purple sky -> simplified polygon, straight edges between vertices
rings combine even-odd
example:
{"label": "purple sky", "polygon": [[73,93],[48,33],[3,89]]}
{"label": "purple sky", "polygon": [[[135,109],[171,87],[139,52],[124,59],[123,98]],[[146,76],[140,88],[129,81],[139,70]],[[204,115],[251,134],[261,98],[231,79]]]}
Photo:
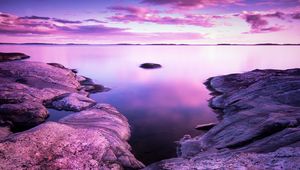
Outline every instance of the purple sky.
{"label": "purple sky", "polygon": [[215,43],[261,43],[265,42],[282,43],[300,43],[300,0],[279,0],[275,1],[267,0],[160,0],[85,0],[24,0],[20,1],[16,0],[0,0],[0,36],[1,42],[37,42],[60,43],[139,43],[188,43],[192,44]]}

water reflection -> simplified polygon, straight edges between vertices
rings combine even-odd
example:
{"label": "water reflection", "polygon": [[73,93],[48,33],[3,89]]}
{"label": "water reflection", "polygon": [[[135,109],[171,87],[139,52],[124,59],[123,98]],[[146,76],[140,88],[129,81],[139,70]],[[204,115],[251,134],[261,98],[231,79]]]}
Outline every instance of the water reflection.
{"label": "water reflection", "polygon": [[[161,159],[170,157],[175,155],[175,145],[174,141],[179,140],[184,134],[199,135],[199,131],[194,130],[195,125],[202,123],[208,123],[216,120],[215,115],[207,105],[207,100],[210,98],[209,93],[202,83],[209,77],[219,75],[247,71],[259,68],[264,69],[270,68],[277,69],[283,69],[300,67],[300,48],[296,46],[176,46],[4,46],[0,46],[0,51],[7,52],[15,51],[22,52],[32,56],[31,61],[58,62],[68,67],[78,69],[79,73],[93,79],[97,82],[113,89],[109,92],[92,95],[92,97],[99,102],[109,103],[118,108],[128,119],[130,123],[132,131],[132,136],[130,142],[137,157],[145,163],[150,163]],[[146,62],[160,63],[163,67],[161,69],[153,70],[146,70],[139,68],[140,64]],[[53,112],[51,119],[58,119],[60,112]],[[69,114],[65,112],[61,114]]]}

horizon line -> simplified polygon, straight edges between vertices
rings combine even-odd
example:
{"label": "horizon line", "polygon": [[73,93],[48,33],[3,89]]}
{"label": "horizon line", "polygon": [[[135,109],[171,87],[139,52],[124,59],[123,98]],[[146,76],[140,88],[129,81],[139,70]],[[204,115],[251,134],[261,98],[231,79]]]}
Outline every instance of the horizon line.
{"label": "horizon line", "polygon": [[0,42],[0,45],[85,45],[94,46],[117,45],[142,45],[140,46],[147,45],[161,45],[172,46],[170,45],[177,46],[253,46],[266,45],[273,46],[271,45],[278,46],[289,46],[287,45],[296,46],[300,46],[300,43],[225,43],[207,44],[197,44],[179,43],[144,43],[146,44],[140,43],[114,43],[98,44],[80,43],[46,43],[36,42],[20,43],[16,43]]}

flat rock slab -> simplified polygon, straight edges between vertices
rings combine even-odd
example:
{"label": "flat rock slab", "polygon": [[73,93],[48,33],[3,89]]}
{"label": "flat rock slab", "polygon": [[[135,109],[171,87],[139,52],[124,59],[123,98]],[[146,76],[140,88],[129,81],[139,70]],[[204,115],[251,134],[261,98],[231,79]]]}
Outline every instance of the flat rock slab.
{"label": "flat rock slab", "polygon": [[216,110],[221,119],[219,123],[202,136],[193,138],[181,139],[178,151],[179,158],[176,158],[162,161],[149,166],[148,169],[243,169],[300,169],[300,101],[300,69],[291,69],[287,70],[256,70],[240,74],[233,74],[215,77],[209,79],[206,84],[214,96],[210,102],[210,106]]}
{"label": "flat rock slab", "polygon": [[89,109],[64,118],[58,122],[47,122],[29,130],[11,135],[3,139],[0,144],[0,169],[101,169],[105,170],[116,169],[123,169],[123,167],[134,168],[142,168],[144,165],[136,159],[130,152],[130,145],[126,142],[130,135],[129,125],[126,118],[112,107],[106,104],[99,104]]}

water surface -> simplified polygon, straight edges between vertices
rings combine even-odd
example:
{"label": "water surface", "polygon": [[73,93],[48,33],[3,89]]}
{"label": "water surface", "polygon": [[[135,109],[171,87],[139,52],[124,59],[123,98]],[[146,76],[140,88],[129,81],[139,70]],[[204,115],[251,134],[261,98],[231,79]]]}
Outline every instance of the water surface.
{"label": "water surface", "polygon": [[[92,78],[97,83],[102,84],[112,89],[111,91],[92,95],[92,98],[99,102],[108,103],[114,106],[128,118],[132,131],[132,135],[130,143],[137,158],[147,164],[152,162],[171,157],[176,155],[175,150],[176,145],[174,141],[179,140],[184,134],[199,135],[201,132],[194,129],[197,124],[208,123],[216,121],[216,116],[208,106],[209,93],[203,84],[207,78],[214,76],[232,73],[238,73],[248,71],[255,69],[284,69],[300,67],[300,50],[299,46],[67,46],[1,45],[0,51],[7,52],[22,52],[30,55],[32,61],[53,62],[60,63],[70,68],[76,68],[80,74]],[[152,62],[162,64],[162,69],[148,70],[139,68],[139,65],[145,62]],[[59,115],[56,114],[49,118],[51,120],[56,120],[70,113],[64,112]]]}

